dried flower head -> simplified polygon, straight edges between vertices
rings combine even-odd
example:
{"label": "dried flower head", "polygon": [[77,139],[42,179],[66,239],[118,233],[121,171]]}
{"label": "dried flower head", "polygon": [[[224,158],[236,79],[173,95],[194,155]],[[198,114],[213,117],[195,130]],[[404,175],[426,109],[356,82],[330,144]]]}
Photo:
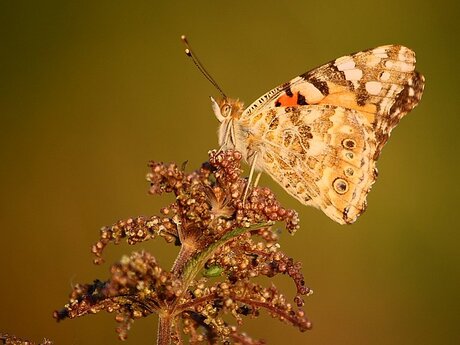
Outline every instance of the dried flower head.
{"label": "dried flower head", "polygon": [[[76,285],[70,296],[70,301],[63,309],[54,313],[56,320],[76,317],[103,310],[115,313],[120,326],[117,330],[121,339],[125,339],[130,326],[134,320],[154,313],[159,316],[158,344],[182,343],[184,333],[192,344],[214,343],[262,344],[239,331],[237,326],[229,324],[223,315],[232,315],[239,327],[245,316],[257,317],[261,309],[304,332],[312,326],[302,309],[303,299],[311,290],[305,286],[300,264],[279,250],[278,235],[271,229],[275,222],[284,222],[287,230],[292,234],[299,228],[297,212],[282,207],[268,188],[251,188],[247,198],[243,198],[248,182],[241,177],[241,153],[230,150],[222,152],[211,151],[207,162],[197,171],[187,173],[175,164],[149,162],[150,171],[147,176],[151,194],[174,193],[175,202],[161,210],[161,216],[131,218],[101,229],[100,239],[92,248],[96,263],[101,263],[103,250],[110,243],[116,244],[125,239],[130,245],[162,236],[169,243],[180,245],[180,251],[171,271],[161,268],[154,257],[147,252],[133,253],[112,266],[110,279],[104,281],[96,280],[92,284]],[[251,280],[259,276],[273,277],[279,274],[286,274],[294,281],[297,291],[293,306],[274,285],[265,287]]]}

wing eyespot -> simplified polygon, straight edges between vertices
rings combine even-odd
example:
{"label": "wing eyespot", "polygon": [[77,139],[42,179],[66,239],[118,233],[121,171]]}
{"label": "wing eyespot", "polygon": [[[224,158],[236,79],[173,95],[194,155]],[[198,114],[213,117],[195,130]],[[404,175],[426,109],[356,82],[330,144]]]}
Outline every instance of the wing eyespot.
{"label": "wing eyespot", "polygon": [[352,177],[354,174],[354,169],[350,167],[348,167],[344,169],[344,174],[348,177]]}
{"label": "wing eyespot", "polygon": [[356,141],[352,139],[348,138],[342,141],[342,146],[347,149],[354,149],[356,146]]}
{"label": "wing eyespot", "polygon": [[332,186],[337,193],[342,195],[346,193],[348,191],[349,187],[349,186],[348,182],[341,178],[336,178],[333,182]]}
{"label": "wing eyespot", "polygon": [[350,160],[352,160],[354,158],[354,154],[351,152],[346,152],[345,155],[346,158]]}

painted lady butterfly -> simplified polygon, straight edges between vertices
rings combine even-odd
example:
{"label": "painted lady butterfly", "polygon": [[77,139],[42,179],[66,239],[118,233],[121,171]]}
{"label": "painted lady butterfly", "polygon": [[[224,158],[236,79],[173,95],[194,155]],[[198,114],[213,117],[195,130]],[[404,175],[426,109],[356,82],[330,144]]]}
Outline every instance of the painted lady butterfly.
{"label": "painted lady butterfly", "polygon": [[[333,220],[341,224],[353,223],[366,207],[366,197],[377,176],[376,162],[393,129],[403,117],[419,103],[424,89],[424,77],[415,70],[415,53],[406,47],[398,45],[386,45],[339,58],[299,76],[273,89],[244,109],[243,102],[225,97],[218,102],[212,99],[214,113],[220,122],[219,143],[222,149],[234,148],[242,153],[244,158],[251,166],[250,181],[254,171],[266,172],[289,193],[304,204],[317,207]],[[207,74],[208,79],[215,83]]]}

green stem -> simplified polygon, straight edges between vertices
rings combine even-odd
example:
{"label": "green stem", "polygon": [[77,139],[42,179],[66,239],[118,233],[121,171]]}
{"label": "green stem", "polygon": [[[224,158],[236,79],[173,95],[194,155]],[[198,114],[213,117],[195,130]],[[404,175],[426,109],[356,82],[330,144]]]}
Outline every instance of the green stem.
{"label": "green stem", "polygon": [[227,242],[242,234],[246,232],[255,230],[267,227],[273,225],[273,222],[268,222],[266,223],[261,223],[250,226],[246,228],[238,228],[231,231],[227,233],[218,240],[211,244],[207,247],[201,252],[192,257],[189,261],[184,267],[182,274],[183,288],[185,292],[187,290],[191,282],[196,276],[203,268],[206,262],[210,259],[217,249]]}

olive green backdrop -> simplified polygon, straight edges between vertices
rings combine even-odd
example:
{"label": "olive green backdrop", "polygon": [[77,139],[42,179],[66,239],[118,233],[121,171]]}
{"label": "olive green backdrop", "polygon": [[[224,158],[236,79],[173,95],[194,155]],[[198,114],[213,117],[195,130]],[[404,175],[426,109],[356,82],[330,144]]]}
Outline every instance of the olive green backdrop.
{"label": "olive green backdrop", "polygon": [[[267,317],[245,321],[245,330],[274,344],[292,343],[297,344],[459,344],[460,303],[458,198],[459,188],[459,44],[458,8],[455,1],[331,1],[205,1],[161,3],[157,1],[1,1],[0,6],[0,216],[1,227],[0,330],[37,341],[47,336],[59,344],[118,344],[113,315],[103,314],[57,323],[52,318],[52,311],[65,303],[73,283],[108,277],[108,265],[133,250],[148,249],[168,268],[178,250],[160,240],[132,247],[123,245],[107,249],[105,266],[93,266],[89,247],[96,241],[100,227],[130,216],[154,214],[172,198],[148,196],[145,178],[147,160],[188,161],[188,169],[196,169],[207,157],[207,150],[217,147],[216,126],[208,96],[218,94],[185,56],[179,36],[186,32],[196,51],[227,94],[249,103],[271,88],[329,60],[359,50],[390,43],[406,44],[417,52],[418,68],[426,77],[426,88],[421,104],[396,128],[379,161],[380,176],[369,197],[368,211],[352,226],[338,226],[317,210],[300,205],[265,175],[260,182],[273,188],[285,205],[300,210],[302,229],[293,237],[283,233],[282,249],[304,263],[305,278],[314,291],[304,306],[315,327],[307,334]],[[155,316],[135,322],[126,344],[154,344],[156,332]],[[285,278],[276,281],[292,294],[294,286]]]}

